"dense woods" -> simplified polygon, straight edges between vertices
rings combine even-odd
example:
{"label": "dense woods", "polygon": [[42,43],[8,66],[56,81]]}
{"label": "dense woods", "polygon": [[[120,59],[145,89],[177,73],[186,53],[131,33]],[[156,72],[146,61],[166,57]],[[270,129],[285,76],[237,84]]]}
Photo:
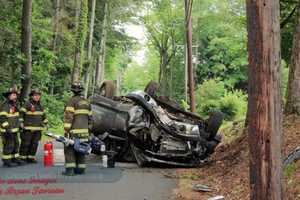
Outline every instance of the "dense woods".
{"label": "dense woods", "polygon": [[[247,39],[245,2],[240,0],[226,1],[208,0],[186,1],[156,0],[138,1],[134,0],[116,1],[99,0],[95,1],[69,0],[37,1],[11,1],[1,0],[1,22],[0,36],[1,48],[0,52],[1,82],[1,92],[11,84],[24,85],[21,96],[25,97],[31,85],[40,87],[45,93],[44,101],[60,105],[69,94],[69,86],[72,80],[80,79],[85,83],[86,95],[93,93],[101,84],[105,80],[113,80],[119,83],[118,94],[125,94],[130,91],[143,88],[151,79],[160,82],[160,91],[162,95],[170,97],[181,103],[183,107],[188,108],[189,100],[186,48],[187,13],[186,4],[191,4],[190,14],[192,22],[192,54],[193,66],[195,89],[196,112],[202,116],[207,116],[209,112],[215,109],[221,110],[228,121],[241,119],[245,117],[247,102],[247,52],[246,43]],[[288,113],[299,112],[299,102],[297,70],[298,34],[297,30],[298,2],[281,0],[280,5],[281,41],[282,56],[281,75],[281,85],[283,96],[283,102],[287,102],[286,109]],[[57,118],[53,117],[53,123],[58,123]],[[51,111],[53,115],[58,116],[57,111]]]}

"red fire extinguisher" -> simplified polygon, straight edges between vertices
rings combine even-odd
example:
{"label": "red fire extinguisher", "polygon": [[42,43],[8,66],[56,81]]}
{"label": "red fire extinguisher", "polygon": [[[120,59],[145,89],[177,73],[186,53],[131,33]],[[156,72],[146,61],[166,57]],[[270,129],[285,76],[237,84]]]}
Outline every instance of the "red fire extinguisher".
{"label": "red fire extinguisher", "polygon": [[45,167],[49,167],[53,166],[53,146],[52,142],[46,142],[44,145],[44,165]]}

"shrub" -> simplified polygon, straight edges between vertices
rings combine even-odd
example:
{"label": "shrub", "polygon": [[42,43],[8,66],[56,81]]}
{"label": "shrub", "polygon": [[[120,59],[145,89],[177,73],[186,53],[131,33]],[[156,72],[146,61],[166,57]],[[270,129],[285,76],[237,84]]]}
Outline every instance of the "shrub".
{"label": "shrub", "polygon": [[52,131],[61,134],[63,133],[63,120],[64,106],[69,96],[68,92],[61,96],[54,96],[43,93],[42,102],[45,108],[46,114],[47,112],[47,117],[49,121],[49,125]]}
{"label": "shrub", "polygon": [[201,116],[206,117],[208,116],[210,112],[219,108],[219,100],[223,97],[226,92],[225,86],[224,83],[215,79],[210,79],[205,81],[200,85],[196,91],[196,101],[197,105],[196,110]]}
{"label": "shrub", "polygon": [[210,79],[205,81],[200,85],[196,91],[196,99],[197,107],[196,109],[199,115],[206,118],[211,112],[217,110],[224,113],[225,119],[229,121],[245,117],[247,108],[247,96],[241,91],[237,90],[230,92],[226,90],[224,83],[218,80],[214,79]]}
{"label": "shrub", "polygon": [[237,119],[243,118],[246,114],[247,106],[247,97],[243,92],[239,91],[233,91],[235,92],[230,92],[225,94],[220,100],[220,111],[224,113],[225,117],[225,119],[231,121]]}

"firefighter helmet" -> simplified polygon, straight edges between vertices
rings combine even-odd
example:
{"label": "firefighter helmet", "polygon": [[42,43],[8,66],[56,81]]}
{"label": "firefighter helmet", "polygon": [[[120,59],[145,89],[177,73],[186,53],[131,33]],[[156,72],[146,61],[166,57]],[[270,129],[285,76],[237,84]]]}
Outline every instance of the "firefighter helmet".
{"label": "firefighter helmet", "polygon": [[19,92],[16,86],[12,86],[12,87],[7,90],[7,91],[3,93],[3,96],[7,98],[10,94],[14,93],[18,95],[19,95]]}
{"label": "firefighter helmet", "polygon": [[35,88],[36,89],[32,89],[29,95],[30,96],[32,96],[36,94],[41,95],[41,91],[39,89]]}
{"label": "firefighter helmet", "polygon": [[71,91],[77,93],[78,92],[82,92],[84,88],[83,87],[81,83],[80,82],[76,82],[72,84],[71,87]]}

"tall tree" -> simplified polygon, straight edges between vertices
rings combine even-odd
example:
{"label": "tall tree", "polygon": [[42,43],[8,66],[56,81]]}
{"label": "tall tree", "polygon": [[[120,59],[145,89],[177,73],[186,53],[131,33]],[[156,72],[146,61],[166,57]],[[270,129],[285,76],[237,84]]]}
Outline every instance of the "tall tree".
{"label": "tall tree", "polygon": [[300,1],[299,1],[297,9],[298,14],[297,19],[297,24],[295,28],[294,35],[291,59],[291,62],[289,68],[289,77],[287,93],[287,101],[285,111],[288,114],[295,114],[300,115]]}
{"label": "tall tree", "polygon": [[[59,28],[60,10],[60,0],[56,0],[53,2],[54,6],[54,10],[53,23],[53,33],[52,48],[53,54],[57,56],[57,43],[59,32]],[[54,93],[55,82],[55,78],[52,78],[52,80],[50,84],[49,90],[51,95],[55,94]],[[50,71],[51,76],[53,77],[56,75],[53,75],[53,71]]]}
{"label": "tall tree", "polygon": [[32,13],[32,0],[23,0],[22,21],[22,26],[21,24],[22,29],[21,34],[21,51],[24,57],[24,63],[21,70],[22,75],[21,76],[22,89],[21,92],[21,99],[23,100],[29,93],[31,85],[32,79],[32,55],[31,51],[32,41],[32,25],[31,21]]}
{"label": "tall tree", "polygon": [[251,192],[250,197],[251,200],[276,200],[283,199],[282,184],[282,161],[281,157],[282,121],[281,99],[280,88],[280,34],[279,11],[279,0],[267,0],[263,1],[247,0],[247,18],[248,40],[249,79],[249,104],[248,102],[249,116],[248,132],[250,151],[250,188]]}
{"label": "tall tree", "polygon": [[171,92],[171,68],[170,64],[176,53],[177,52],[179,36],[177,29],[178,25],[181,25],[181,21],[183,20],[183,16],[181,14],[182,10],[177,7],[169,0],[164,0],[162,1],[154,1],[153,6],[153,12],[148,15],[144,16],[144,23],[148,33],[148,38],[151,43],[159,55],[159,75],[160,93],[165,96],[170,96]]}
{"label": "tall tree", "polygon": [[106,47],[107,32],[108,26],[108,22],[107,24],[108,18],[108,11],[109,13],[108,6],[108,1],[106,0],[104,2],[104,16],[102,21],[101,34],[100,49],[97,60],[95,72],[95,88],[99,88],[101,84],[104,79],[105,65]]}
{"label": "tall tree", "polygon": [[94,28],[95,16],[96,0],[92,0],[91,5],[91,14],[89,26],[89,36],[88,43],[87,60],[87,67],[86,71],[84,75],[85,88],[85,92],[84,93],[85,97],[87,97],[89,88],[90,78],[90,74],[92,62],[92,56],[93,40]]}
{"label": "tall tree", "polygon": [[187,54],[188,80],[189,90],[190,110],[191,112],[195,112],[195,104],[194,85],[194,76],[193,67],[192,48],[192,8],[193,0],[185,0],[185,10],[186,34]]}
{"label": "tall tree", "polygon": [[72,76],[72,83],[80,81],[81,71],[83,59],[83,55],[84,47],[85,42],[87,33],[87,28],[88,8],[88,1],[86,0],[81,0],[81,5],[79,18],[77,31],[76,34],[75,54],[74,59],[74,64]]}
{"label": "tall tree", "polygon": [[52,48],[55,53],[57,46],[57,42],[59,27],[60,10],[60,0],[55,0],[54,3],[54,9],[55,11],[53,23],[53,37]]}

